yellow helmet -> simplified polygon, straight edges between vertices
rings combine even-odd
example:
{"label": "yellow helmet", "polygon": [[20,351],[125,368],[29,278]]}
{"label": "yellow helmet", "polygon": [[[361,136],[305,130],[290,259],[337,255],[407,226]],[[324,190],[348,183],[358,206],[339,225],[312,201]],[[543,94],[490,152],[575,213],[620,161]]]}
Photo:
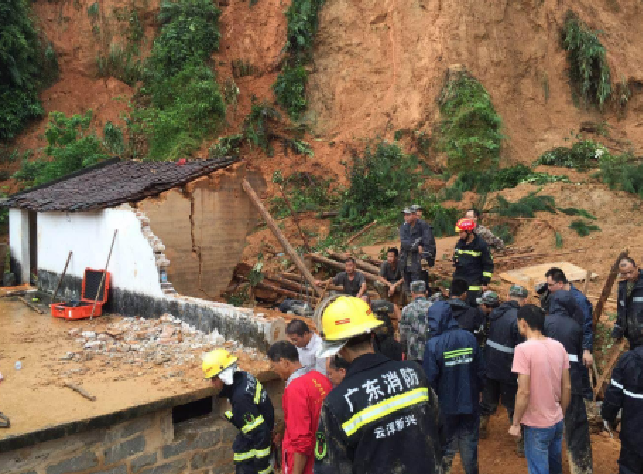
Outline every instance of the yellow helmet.
{"label": "yellow helmet", "polygon": [[202,368],[205,378],[212,378],[218,375],[222,371],[238,360],[238,358],[232,355],[226,349],[216,349],[210,352],[209,352],[203,357]]}
{"label": "yellow helmet", "polygon": [[329,303],[322,313],[322,323],[323,339],[331,341],[335,341],[348,339],[354,336],[367,333],[373,329],[383,324],[383,322],[377,319],[374,315],[369,305],[360,298],[347,296],[340,296]]}

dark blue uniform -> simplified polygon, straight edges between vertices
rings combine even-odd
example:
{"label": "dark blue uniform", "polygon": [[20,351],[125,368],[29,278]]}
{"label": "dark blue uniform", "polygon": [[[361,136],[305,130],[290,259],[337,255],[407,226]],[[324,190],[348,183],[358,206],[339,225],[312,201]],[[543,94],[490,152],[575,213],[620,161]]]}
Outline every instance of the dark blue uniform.
{"label": "dark blue uniform", "polygon": [[432,337],[427,341],[423,364],[428,380],[435,389],[438,395],[446,440],[443,464],[443,473],[449,473],[456,450],[459,450],[463,466],[466,474],[478,474],[478,460],[477,453],[479,433],[479,398],[484,382],[484,366],[476,338],[469,332],[460,328],[453,317],[451,306],[446,302],[438,301],[428,309],[428,319]]}
{"label": "dark blue uniform", "polygon": [[624,336],[627,338],[630,344],[630,349],[643,345],[643,270],[639,270],[639,278],[634,284],[628,296],[628,281],[619,281],[618,295],[617,320],[613,332],[613,337],[619,339]]}
{"label": "dark blue uniform", "polygon": [[467,295],[467,300],[470,306],[477,306],[476,299],[481,293],[483,285],[488,285],[493,274],[494,268],[493,260],[488,247],[484,240],[476,234],[470,244],[460,238],[456,244],[453,257],[453,262],[455,270],[452,278],[460,278],[466,280],[469,285]]}
{"label": "dark blue uniform", "polygon": [[517,325],[518,302],[512,300],[503,303],[489,314],[489,331],[485,347],[486,382],[481,406],[483,415],[489,416],[495,413],[500,399],[507,410],[509,418],[513,422],[513,417],[517,387],[517,375],[512,371],[513,357],[516,345],[522,341]]}
{"label": "dark blue uniform", "polygon": [[380,354],[364,354],[352,362],[343,381],[327,395],[322,407],[315,451],[316,460],[314,468],[315,474],[432,474],[440,472],[441,457],[441,444],[438,438],[438,413],[437,400],[420,366],[413,362],[395,362]]}
{"label": "dark blue uniform", "polygon": [[616,420],[618,411],[622,409],[622,423],[620,435],[621,443],[621,449],[619,461],[619,474],[643,474],[643,456],[640,451],[643,444],[643,385],[643,346],[640,346],[623,354],[612,372],[610,384],[606,390],[602,410],[602,418],[613,425]]}
{"label": "dark blue uniform", "polygon": [[239,370],[234,375],[233,384],[224,386],[218,397],[227,398],[232,406],[232,410],[225,413],[226,418],[240,431],[233,443],[234,460],[237,474],[268,474],[273,472],[271,464],[271,435],[274,425],[274,411],[273,406],[265,390],[257,379],[250,374]]}
{"label": "dark blue uniform", "polygon": [[549,309],[549,314],[545,319],[544,335],[558,341],[563,345],[569,356],[572,394],[570,403],[564,418],[565,437],[569,453],[578,473],[591,474],[593,470],[590,436],[586,408],[583,397],[582,368],[583,335],[583,318],[570,291],[560,290],[552,294]]}

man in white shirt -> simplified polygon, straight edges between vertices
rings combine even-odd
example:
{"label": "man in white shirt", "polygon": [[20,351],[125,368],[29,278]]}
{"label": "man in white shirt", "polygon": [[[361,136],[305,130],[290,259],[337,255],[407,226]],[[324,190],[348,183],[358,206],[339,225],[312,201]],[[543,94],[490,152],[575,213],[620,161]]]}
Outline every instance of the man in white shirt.
{"label": "man in white shirt", "polygon": [[302,366],[310,370],[315,370],[326,375],[326,358],[317,358],[316,353],[321,348],[322,340],[319,335],[311,331],[307,324],[302,320],[298,319],[294,319],[286,326],[286,334],[289,340],[296,346],[299,356],[299,360]]}

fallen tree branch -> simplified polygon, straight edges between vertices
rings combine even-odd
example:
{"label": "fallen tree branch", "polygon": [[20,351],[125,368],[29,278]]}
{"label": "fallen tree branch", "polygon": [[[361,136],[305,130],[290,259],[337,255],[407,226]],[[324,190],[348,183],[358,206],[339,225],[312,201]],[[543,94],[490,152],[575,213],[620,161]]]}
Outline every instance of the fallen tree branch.
{"label": "fallen tree branch", "polygon": [[96,401],[96,397],[88,393],[87,391],[80,387],[74,384],[67,382],[64,385],[64,387],[71,389],[90,401]]}
{"label": "fallen tree branch", "polygon": [[352,243],[355,239],[362,235],[371,228],[375,225],[376,225],[378,221],[374,220],[373,222],[367,225],[348,239],[346,242],[346,246]]}
{"label": "fallen tree branch", "polygon": [[619,264],[622,259],[628,256],[628,250],[626,247],[619,255],[613,265],[604,286],[600,297],[594,309],[593,318],[593,325],[595,330],[599,319],[603,311],[605,303],[611,292],[619,272]]}

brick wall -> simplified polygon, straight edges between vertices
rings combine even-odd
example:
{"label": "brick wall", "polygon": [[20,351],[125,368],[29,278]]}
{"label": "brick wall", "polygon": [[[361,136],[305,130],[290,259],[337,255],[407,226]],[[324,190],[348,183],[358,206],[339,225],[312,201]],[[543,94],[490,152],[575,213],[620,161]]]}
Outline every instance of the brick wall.
{"label": "brick wall", "polygon": [[234,472],[231,445],[238,431],[216,413],[207,417],[190,420],[174,425],[172,423],[171,408],[103,429],[90,430],[84,433],[42,443],[31,447],[0,454],[0,472],[16,474],[225,474]]}

